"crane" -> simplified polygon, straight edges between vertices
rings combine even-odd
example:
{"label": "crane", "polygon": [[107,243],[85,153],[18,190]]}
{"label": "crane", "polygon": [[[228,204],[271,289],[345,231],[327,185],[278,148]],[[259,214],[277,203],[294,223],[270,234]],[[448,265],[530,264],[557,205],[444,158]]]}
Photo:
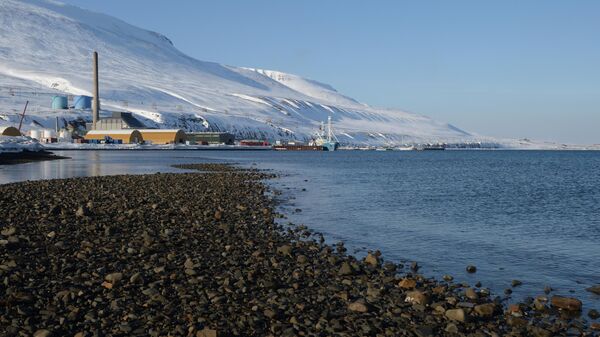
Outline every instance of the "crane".
{"label": "crane", "polygon": [[26,111],[29,101],[26,101],[26,103],[22,114],[21,115],[21,116],[18,129],[20,133],[22,125]]}

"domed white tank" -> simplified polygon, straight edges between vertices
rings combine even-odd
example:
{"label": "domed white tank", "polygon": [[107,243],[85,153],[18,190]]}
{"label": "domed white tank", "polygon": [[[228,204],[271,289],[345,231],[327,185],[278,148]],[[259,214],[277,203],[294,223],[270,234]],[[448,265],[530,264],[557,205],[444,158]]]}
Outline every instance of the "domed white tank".
{"label": "domed white tank", "polygon": [[46,139],[52,138],[56,138],[56,132],[54,130],[48,129],[44,129],[43,132],[43,138]]}
{"label": "domed white tank", "polygon": [[41,139],[42,133],[40,130],[30,130],[30,132],[29,134],[31,138],[39,140]]}

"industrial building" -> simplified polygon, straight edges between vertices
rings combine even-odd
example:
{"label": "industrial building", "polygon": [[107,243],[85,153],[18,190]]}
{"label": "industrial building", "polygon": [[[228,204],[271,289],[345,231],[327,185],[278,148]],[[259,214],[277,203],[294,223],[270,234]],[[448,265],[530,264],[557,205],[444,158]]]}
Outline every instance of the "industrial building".
{"label": "industrial building", "polygon": [[0,127],[0,135],[3,136],[21,136],[21,135],[20,131],[17,128],[9,126],[7,127]]}
{"label": "industrial building", "polygon": [[209,144],[220,144],[233,145],[235,138],[233,134],[222,132],[198,132],[196,133],[188,133],[187,136],[189,141],[193,143],[200,144],[206,143]]}
{"label": "industrial building", "polygon": [[119,141],[125,144],[130,144],[143,143],[144,139],[142,135],[138,130],[130,129],[124,129],[122,130],[89,130],[85,136],[85,139],[89,141],[98,141],[107,140],[107,137],[114,140]]}
{"label": "industrial building", "polygon": [[176,144],[185,143],[187,139],[186,134],[183,130],[177,129],[139,129],[140,132],[143,138],[146,143],[159,144]]}
{"label": "industrial building", "polygon": [[133,129],[138,129],[147,128],[144,124],[132,115],[132,113],[126,112],[113,112],[111,117],[98,118],[95,124],[95,128],[93,123],[88,123],[87,126],[88,130],[110,130]]}

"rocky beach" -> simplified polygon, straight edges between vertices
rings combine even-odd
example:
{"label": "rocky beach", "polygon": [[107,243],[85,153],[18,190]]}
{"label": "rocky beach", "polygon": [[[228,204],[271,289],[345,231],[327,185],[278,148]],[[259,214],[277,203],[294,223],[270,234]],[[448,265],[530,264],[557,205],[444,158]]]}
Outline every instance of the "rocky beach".
{"label": "rocky beach", "polygon": [[[0,336],[205,336],[592,336],[598,335],[597,311],[582,312],[582,303],[576,299],[538,293],[519,304],[506,305],[503,297],[496,296],[480,284],[472,285],[455,283],[450,275],[438,280],[419,274],[417,265],[405,266],[386,261],[376,250],[360,260],[346,253],[343,243],[328,246],[321,235],[301,226],[278,224],[273,194],[262,180],[275,177],[266,171],[244,170],[221,164],[189,164],[178,167],[201,172],[111,176],[34,181],[0,185]],[[475,266],[469,266],[468,271],[477,273]]]}

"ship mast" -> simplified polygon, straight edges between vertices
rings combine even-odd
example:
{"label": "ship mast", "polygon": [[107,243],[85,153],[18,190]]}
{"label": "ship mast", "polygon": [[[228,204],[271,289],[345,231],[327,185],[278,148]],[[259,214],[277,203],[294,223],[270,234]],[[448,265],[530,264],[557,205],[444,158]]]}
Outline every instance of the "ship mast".
{"label": "ship mast", "polygon": [[327,137],[327,141],[330,142],[332,141],[332,137],[331,122],[331,116],[328,116],[328,126]]}

